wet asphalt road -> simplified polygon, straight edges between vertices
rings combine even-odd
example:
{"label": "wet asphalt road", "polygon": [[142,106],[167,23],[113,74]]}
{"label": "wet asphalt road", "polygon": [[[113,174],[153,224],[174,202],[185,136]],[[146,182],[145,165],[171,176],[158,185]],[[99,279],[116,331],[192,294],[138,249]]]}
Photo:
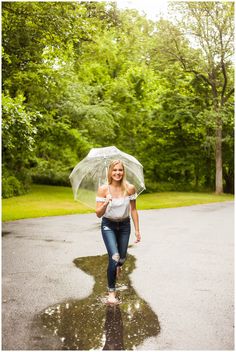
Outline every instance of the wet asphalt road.
{"label": "wet asphalt road", "polygon": [[[141,350],[234,350],[234,206],[233,202],[211,204],[171,209],[139,211],[142,236],[142,242],[131,247],[129,251],[136,259],[136,268],[131,275],[133,286],[138,294],[147,302],[158,317],[161,328],[159,335],[147,339],[137,348]],[[93,256],[106,253],[100,233],[100,220],[93,214],[85,214],[22,220],[4,223],[2,227],[3,232],[2,251],[2,300],[2,350],[21,350],[42,349],[42,342],[38,349],[34,323],[35,315],[50,305],[69,299],[83,299],[93,291],[94,279],[75,266],[73,260],[79,257]],[[60,341],[43,330],[40,338],[44,344],[44,349],[53,350],[60,349]],[[130,244],[135,240],[132,234]]]}

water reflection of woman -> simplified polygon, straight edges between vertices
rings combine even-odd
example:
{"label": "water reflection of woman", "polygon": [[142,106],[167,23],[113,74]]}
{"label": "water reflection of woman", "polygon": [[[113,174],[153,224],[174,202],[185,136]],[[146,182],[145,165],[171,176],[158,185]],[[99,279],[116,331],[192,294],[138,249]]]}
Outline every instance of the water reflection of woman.
{"label": "water reflection of woman", "polygon": [[135,228],[136,242],[140,242],[141,238],[139,227],[139,220],[136,208],[136,200],[137,194],[134,186],[126,181],[124,164],[119,160],[113,160],[109,166],[108,171],[108,185],[104,185],[99,187],[96,200],[96,214],[98,217],[102,217],[101,229],[104,242],[109,256],[109,260],[107,272],[108,286],[108,296],[107,303],[118,304],[119,302],[116,296],[116,280],[119,275],[122,266],[126,259],[128,245],[130,234],[130,211]]}
{"label": "water reflection of woman", "polygon": [[100,255],[88,257],[81,257],[74,259],[74,265],[87,274],[93,276],[95,282],[93,290],[89,296],[80,300],[67,300],[45,308],[40,314],[40,324],[38,320],[39,318],[38,314],[34,323],[32,326],[30,350],[51,350],[53,339],[57,336],[62,343],[60,350],[102,350],[100,349],[109,350],[114,349],[134,350],[148,338],[156,336],[160,331],[160,325],[156,314],[147,303],[140,297],[133,287],[129,277],[135,268],[135,260],[134,256],[130,254],[129,259],[126,263],[126,269],[123,273],[122,282],[127,289],[122,291],[125,303],[121,305],[108,305],[104,306],[101,299],[104,293],[104,286],[106,283],[106,278],[102,273],[106,270],[107,262],[107,255]]}
{"label": "water reflection of woman", "polygon": [[123,325],[121,312],[119,306],[107,306],[105,328],[104,327],[105,333],[105,339],[106,337],[105,344],[102,350],[124,350],[123,335]]}

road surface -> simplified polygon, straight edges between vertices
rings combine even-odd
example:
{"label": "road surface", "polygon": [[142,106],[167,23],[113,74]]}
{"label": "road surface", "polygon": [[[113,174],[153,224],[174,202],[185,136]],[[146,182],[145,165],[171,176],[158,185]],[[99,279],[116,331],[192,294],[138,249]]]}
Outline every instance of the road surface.
{"label": "road surface", "polygon": [[[136,267],[130,276],[132,284],[139,296],[147,302],[158,317],[161,329],[158,335],[145,340],[136,348],[140,350],[234,350],[234,202],[218,203],[168,209],[139,211],[142,237],[142,242],[131,247],[128,252],[136,258]],[[70,299],[83,299],[93,291],[94,278],[76,267],[73,262],[74,258],[105,254],[105,248],[100,233],[100,220],[93,214],[84,214],[21,220],[3,223],[2,260],[2,300],[2,350],[21,350],[42,349],[42,342],[47,350],[61,349],[61,341],[47,331],[42,332],[42,340],[38,346],[31,329],[36,314],[51,305]],[[132,233],[130,244],[135,241]]]}

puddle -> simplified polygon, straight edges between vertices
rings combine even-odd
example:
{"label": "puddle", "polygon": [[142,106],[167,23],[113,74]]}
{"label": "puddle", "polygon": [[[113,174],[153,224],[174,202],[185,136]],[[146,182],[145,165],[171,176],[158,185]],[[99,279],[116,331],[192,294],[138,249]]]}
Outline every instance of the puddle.
{"label": "puddle", "polygon": [[[74,260],[74,264],[85,272],[95,277],[95,282],[92,294],[85,299],[77,300],[68,300],[46,308],[36,318],[37,324],[45,338],[45,334],[57,337],[60,342],[60,347],[56,349],[67,350],[88,350],[92,349],[109,350],[132,350],[142,343],[146,338],[155,336],[159,333],[160,329],[158,318],[147,303],[143,299],[139,297],[134,289],[131,285],[129,275],[135,267],[135,258],[131,255],[129,255],[122,272],[122,277],[118,280],[117,293],[122,301],[121,305],[113,306],[106,305],[102,302],[106,294],[106,279],[107,255],[78,258]],[[37,349],[40,349],[40,336],[34,336],[34,340],[37,340]],[[78,287],[83,284],[78,282]],[[45,345],[45,341],[41,343]]]}

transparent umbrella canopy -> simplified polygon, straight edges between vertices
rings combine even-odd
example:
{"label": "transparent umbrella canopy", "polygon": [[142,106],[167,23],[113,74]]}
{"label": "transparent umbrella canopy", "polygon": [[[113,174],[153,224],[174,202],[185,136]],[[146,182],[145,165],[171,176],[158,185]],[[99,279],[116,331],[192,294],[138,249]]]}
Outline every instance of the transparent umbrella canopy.
{"label": "transparent umbrella canopy", "polygon": [[111,161],[118,159],[122,161],[125,167],[127,181],[135,186],[138,196],[145,188],[143,172],[143,167],[139,161],[133,156],[121,151],[113,145],[109,147],[99,148],[92,148],[86,157],[75,166],[69,177],[73,189],[74,199],[79,201],[94,209],[95,209],[95,201],[98,188],[100,186],[108,183],[107,176],[108,167]]}

